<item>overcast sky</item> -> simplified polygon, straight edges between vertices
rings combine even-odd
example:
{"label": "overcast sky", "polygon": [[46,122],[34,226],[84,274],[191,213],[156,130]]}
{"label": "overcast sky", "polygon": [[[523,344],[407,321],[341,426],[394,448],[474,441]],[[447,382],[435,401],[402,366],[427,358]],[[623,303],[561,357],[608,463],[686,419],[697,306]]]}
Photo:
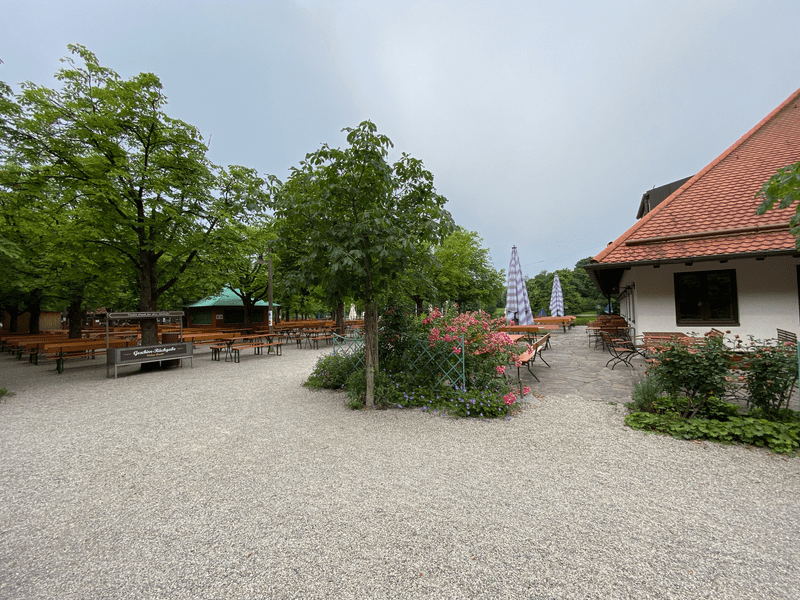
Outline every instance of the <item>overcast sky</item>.
{"label": "overcast sky", "polygon": [[425,162],[457,223],[480,234],[497,267],[507,269],[512,245],[517,245],[525,276],[572,266],[580,259],[596,254],[633,224],[642,192],[700,171],[800,86],[797,34],[800,12],[799,0],[643,0],[570,2],[368,1],[281,0],[269,1],[156,1],[1,0],[0,79],[16,87],[25,80],[50,86],[70,43],[82,43],[124,78],[146,71],[159,75],[169,100],[168,114],[197,126],[211,143],[210,158],[220,165],[241,164],[285,180],[289,168],[323,144],[346,145],[341,129],[369,119],[402,150]]}

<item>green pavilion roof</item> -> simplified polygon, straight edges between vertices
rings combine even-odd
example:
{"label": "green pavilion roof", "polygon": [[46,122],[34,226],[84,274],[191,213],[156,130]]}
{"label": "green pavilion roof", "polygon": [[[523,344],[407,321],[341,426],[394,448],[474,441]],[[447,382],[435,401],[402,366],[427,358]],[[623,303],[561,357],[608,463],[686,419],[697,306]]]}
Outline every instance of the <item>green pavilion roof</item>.
{"label": "green pavilion roof", "polygon": [[[207,297],[196,302],[185,305],[185,308],[201,308],[224,307],[239,307],[243,306],[241,298],[228,288],[224,288],[219,294]],[[268,302],[258,300],[255,306],[261,308],[268,308]],[[273,306],[281,306],[277,303],[273,302]]]}

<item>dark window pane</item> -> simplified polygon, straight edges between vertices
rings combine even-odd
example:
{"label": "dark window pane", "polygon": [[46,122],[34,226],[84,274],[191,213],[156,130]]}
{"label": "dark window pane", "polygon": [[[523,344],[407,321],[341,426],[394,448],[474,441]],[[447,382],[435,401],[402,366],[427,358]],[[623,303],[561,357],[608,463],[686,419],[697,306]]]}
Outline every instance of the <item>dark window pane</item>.
{"label": "dark window pane", "polygon": [[[702,302],[703,292],[701,278],[694,274],[681,274],[679,280],[676,279],[676,290],[678,306],[678,313],[685,319],[702,319]],[[677,286],[678,281],[681,283]]]}
{"label": "dark window pane", "polygon": [[224,316],[224,320],[226,324],[240,324],[244,323],[244,309],[226,309]]}
{"label": "dark window pane", "polygon": [[731,279],[728,273],[719,274],[717,273],[709,273],[707,277],[708,287],[709,319],[727,319],[729,320],[734,318],[732,302],[731,303],[732,293]]}
{"label": "dark window pane", "polygon": [[198,325],[210,325],[212,322],[212,313],[209,311],[205,312],[197,312],[193,314],[192,319],[192,323]]}
{"label": "dark window pane", "polygon": [[738,304],[736,287],[735,270],[724,270],[687,273],[678,273],[674,275],[677,324],[738,324]]}

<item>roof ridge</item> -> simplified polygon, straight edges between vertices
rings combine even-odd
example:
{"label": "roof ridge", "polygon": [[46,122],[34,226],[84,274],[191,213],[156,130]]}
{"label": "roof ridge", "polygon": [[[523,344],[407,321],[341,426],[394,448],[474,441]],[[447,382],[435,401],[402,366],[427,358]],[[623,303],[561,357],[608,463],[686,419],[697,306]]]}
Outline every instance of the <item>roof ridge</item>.
{"label": "roof ridge", "polygon": [[789,97],[762,119],[715,159],[686,182],[668,197],[635,223],[627,230],[592,259],[596,262],[601,262],[609,254],[623,244],[639,229],[661,212],[682,194],[723,160],[729,156],[792,102],[800,98],[800,87],[789,96]]}

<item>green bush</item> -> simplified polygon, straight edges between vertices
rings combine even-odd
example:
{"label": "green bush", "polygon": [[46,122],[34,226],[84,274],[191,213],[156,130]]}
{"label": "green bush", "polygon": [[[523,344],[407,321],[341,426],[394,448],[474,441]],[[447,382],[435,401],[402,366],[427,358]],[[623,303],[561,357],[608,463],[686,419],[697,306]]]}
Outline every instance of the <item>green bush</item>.
{"label": "green bush", "polygon": [[626,404],[630,412],[655,412],[657,403],[663,392],[663,386],[656,375],[650,374],[644,379],[635,383],[632,392],[632,401]]}
{"label": "green bush", "polygon": [[[388,406],[396,404],[402,397],[400,393],[389,376],[386,372],[381,371],[376,374],[374,382],[374,399],[377,406]],[[346,381],[345,386],[349,399],[348,406],[355,409],[363,408],[366,394],[366,370],[362,368],[353,371]]]}
{"label": "green bush", "polygon": [[753,406],[748,412],[746,416],[758,419],[764,419],[775,422],[782,423],[793,423],[800,424],[800,412],[785,408],[766,411],[758,407]]}
{"label": "green bush", "polygon": [[582,325],[586,325],[591,322],[595,321],[597,319],[597,315],[592,314],[587,316],[585,315],[578,315],[575,320],[574,325],[578,326]]}
{"label": "green bush", "polygon": [[496,379],[495,383],[482,390],[473,389],[433,388],[418,387],[414,388],[398,389],[402,390],[396,406],[401,408],[410,407],[418,407],[425,411],[459,417],[494,418],[509,416],[515,403],[516,397],[511,394],[505,393],[508,385],[500,379]]}
{"label": "green bush", "polygon": [[[727,420],[731,417],[739,416],[739,406],[711,396],[706,401],[697,411],[696,418],[705,419],[715,419],[723,421]],[[651,410],[642,412],[650,412],[657,414],[676,413],[680,415],[685,414],[686,410],[689,405],[689,399],[684,396],[662,396],[653,403]]]}
{"label": "green bush", "polygon": [[314,388],[339,389],[345,386],[348,378],[359,367],[359,361],[363,364],[363,354],[354,353],[356,354],[349,356],[341,354],[323,356],[319,359],[312,372],[305,384],[309,387]]}
{"label": "green bush", "polygon": [[747,354],[748,365],[745,375],[751,403],[766,413],[777,411],[783,408],[788,408],[788,404],[793,392],[798,375],[797,345],[791,343],[777,346],[761,345],[754,346],[753,350]]}
{"label": "green bush", "polygon": [[[374,397],[377,406],[418,407],[426,411],[465,417],[490,418],[508,416],[515,406],[517,399],[504,375],[505,368],[512,360],[517,350],[508,336],[499,330],[506,322],[502,319],[491,319],[487,313],[476,311],[459,313],[453,309],[445,312],[435,309],[423,318],[416,317],[410,308],[392,307],[381,318],[379,334],[379,371],[375,375]],[[366,390],[366,374],[363,366],[357,366],[355,358],[333,355],[321,358],[306,383],[309,387],[346,388],[349,397],[348,406],[355,409],[363,407]],[[466,380],[463,386],[456,385],[446,364],[457,365],[463,356]]]}
{"label": "green bush", "polygon": [[[414,385],[414,378],[402,373],[393,375],[382,371],[377,376],[375,382],[375,397],[376,405],[386,408],[418,408],[429,413],[460,417],[495,418],[509,416],[517,399],[507,392],[507,384],[499,377],[483,390]],[[349,399],[348,406],[354,409],[363,408],[366,385],[365,370],[357,370],[348,379],[345,385]]]}
{"label": "green bush", "polygon": [[706,439],[712,441],[727,443],[736,442],[768,448],[778,453],[788,453],[800,448],[800,423],[779,423],[748,417],[730,417],[726,422],[714,419],[682,418],[677,412],[667,412],[660,414],[639,412],[628,415],[624,422],[633,429],[652,431],[667,434],[679,439]]}
{"label": "green bush", "polygon": [[651,369],[651,373],[657,377],[666,392],[672,396],[685,396],[688,400],[685,409],[681,412],[681,416],[689,418],[696,416],[710,397],[723,398],[726,389],[730,360],[721,336],[709,336],[702,342],[688,345],[680,342],[668,344],[655,354],[656,363]]}
{"label": "green bush", "polygon": [[397,371],[404,368],[406,354],[413,349],[414,340],[424,336],[424,332],[421,319],[415,316],[413,307],[396,306],[387,309],[381,318],[378,340],[379,363],[381,370],[392,371]]}

